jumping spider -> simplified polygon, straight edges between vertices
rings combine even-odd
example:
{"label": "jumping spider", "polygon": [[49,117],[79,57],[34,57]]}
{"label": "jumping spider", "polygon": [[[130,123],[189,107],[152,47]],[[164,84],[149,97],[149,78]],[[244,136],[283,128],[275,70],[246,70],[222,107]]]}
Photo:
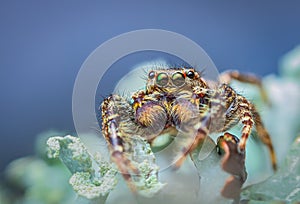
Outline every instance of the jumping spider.
{"label": "jumping spider", "polygon": [[132,137],[138,135],[142,137],[151,144],[154,139],[163,133],[176,132],[188,136],[186,142],[182,146],[179,159],[175,161],[174,166],[179,168],[189,153],[191,153],[209,134],[214,132],[219,133],[224,132],[234,126],[239,122],[243,124],[241,139],[238,145],[240,152],[244,152],[247,140],[253,127],[255,127],[259,138],[269,149],[272,164],[274,171],[276,168],[276,159],[271,139],[263,124],[260,116],[253,104],[248,101],[245,97],[235,92],[228,84],[233,79],[255,84],[261,88],[260,80],[254,76],[250,75],[241,74],[236,71],[232,71],[226,72],[220,76],[220,81],[226,81],[226,83],[221,83],[215,87],[210,86],[208,82],[201,76],[201,72],[197,72],[194,68],[182,67],[178,68],[157,69],[149,71],[145,90],[140,90],[133,94],[131,102],[118,95],[112,95],[103,100],[101,107],[102,109],[102,131],[110,149],[112,161],[116,163],[125,180],[130,184],[132,182],[131,173],[138,173],[137,168],[133,165],[128,156],[129,149],[127,145]]}

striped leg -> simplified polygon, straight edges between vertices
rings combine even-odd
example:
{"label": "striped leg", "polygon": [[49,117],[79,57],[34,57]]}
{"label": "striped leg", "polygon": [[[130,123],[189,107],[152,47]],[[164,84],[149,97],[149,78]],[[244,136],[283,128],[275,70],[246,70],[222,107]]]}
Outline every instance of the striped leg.
{"label": "striped leg", "polygon": [[244,97],[240,96],[238,96],[237,100],[239,101],[238,103],[238,107],[237,111],[238,111],[240,118],[241,123],[242,121],[243,126],[241,139],[239,145],[239,150],[243,152],[245,151],[246,143],[247,140],[252,130],[254,123],[254,122],[251,110],[250,109],[250,104]]}
{"label": "striped leg", "polygon": [[238,81],[247,83],[255,85],[259,88],[261,96],[263,100],[263,101],[269,105],[271,105],[266,92],[262,85],[261,79],[260,79],[256,76],[251,74],[239,73],[239,72],[235,70],[236,71],[228,71],[221,73],[219,78],[221,83],[230,84],[230,83],[232,80],[236,80]]}
{"label": "striped leg", "polygon": [[246,99],[242,96],[238,95],[236,100],[239,101],[235,104],[237,104],[237,113],[239,116],[240,120],[243,124],[242,135],[239,145],[239,149],[240,151],[244,151],[246,146],[246,142],[252,130],[253,126],[257,127],[256,128],[259,139],[268,147],[272,164],[273,169],[276,170],[277,166],[276,157],[272,143],[271,138],[269,134],[265,128],[261,120],[261,118],[259,114],[256,110],[253,104],[252,104]]}
{"label": "striped leg", "polygon": [[[199,146],[200,143],[204,141],[208,134],[208,129],[210,119],[207,117],[202,121],[201,125],[198,129],[195,136],[190,138],[189,139],[188,141],[181,150],[181,154],[179,158],[179,159],[176,160],[174,167],[176,169],[180,168],[183,163],[188,155],[189,154]],[[190,134],[189,136],[191,136]],[[193,134],[194,136],[194,133]]]}
{"label": "striped leg", "polygon": [[102,110],[102,131],[104,136],[107,141],[111,155],[111,159],[117,166],[119,170],[133,192],[135,192],[136,188],[132,181],[131,174],[137,174],[139,173],[138,169],[134,166],[128,157],[130,154],[130,152],[126,152],[125,145],[129,145],[126,141],[133,135],[129,133],[135,132],[133,131],[136,130],[136,126],[132,122],[131,117],[131,107],[125,100],[118,96],[114,95],[109,97],[104,100],[101,106]]}
{"label": "striped leg", "polygon": [[181,153],[176,161],[175,160],[174,168],[177,169],[182,165],[188,155],[199,146],[200,143],[204,141],[207,136],[209,131],[210,117],[208,110],[204,113],[199,110],[199,104],[185,100],[182,101],[178,100],[176,104],[172,108],[172,117],[177,129],[184,138],[184,143],[182,144]]}
{"label": "striped leg", "polygon": [[[227,126],[223,131],[227,130],[235,124],[234,120],[237,118],[243,123],[242,137],[240,142],[239,147],[241,151],[245,150],[246,142],[254,125],[256,127],[257,133],[260,140],[268,147],[272,164],[273,169],[276,170],[277,166],[276,157],[270,136],[263,124],[260,116],[253,104],[250,103],[247,99],[242,96],[235,93],[233,89],[231,89],[228,85],[224,85],[220,88],[224,90],[223,93],[227,93],[227,102],[228,100],[227,106],[229,107],[228,114],[230,115],[226,115],[226,119],[225,124]],[[253,84],[257,85],[260,89],[262,97],[265,101],[269,104],[266,93],[262,86],[260,79],[252,75],[248,75],[242,74],[236,71],[231,71],[221,74],[220,79],[228,84],[233,79],[239,80],[239,81]]]}
{"label": "striped leg", "polygon": [[271,139],[271,138],[268,132],[265,128],[263,124],[260,116],[255,107],[251,104],[250,109],[251,107],[251,111],[254,117],[255,125],[257,133],[259,138],[268,148],[272,164],[273,169],[276,170],[277,168],[277,161],[276,156]]}

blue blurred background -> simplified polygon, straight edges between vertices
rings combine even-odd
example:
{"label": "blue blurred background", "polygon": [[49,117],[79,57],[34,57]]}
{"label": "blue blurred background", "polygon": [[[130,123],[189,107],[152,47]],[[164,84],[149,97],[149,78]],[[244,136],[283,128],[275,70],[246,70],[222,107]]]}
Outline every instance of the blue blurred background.
{"label": "blue blurred background", "polygon": [[75,131],[72,118],[72,91],[75,79],[81,65],[91,52],[102,43],[111,38],[122,33],[138,29],[151,28],[170,30],[184,35],[196,42],[208,53],[220,71],[228,69],[237,69],[249,72],[253,72],[261,76],[277,72],[278,59],[284,54],[300,43],[299,9],[300,1],[217,1],[162,1],[129,1],[125,2],[117,1],[11,1],[1,0],[0,5],[0,112],[0,172],[2,172],[7,164],[13,159],[34,153],[34,142],[37,134],[50,129],[54,129],[71,133]]}

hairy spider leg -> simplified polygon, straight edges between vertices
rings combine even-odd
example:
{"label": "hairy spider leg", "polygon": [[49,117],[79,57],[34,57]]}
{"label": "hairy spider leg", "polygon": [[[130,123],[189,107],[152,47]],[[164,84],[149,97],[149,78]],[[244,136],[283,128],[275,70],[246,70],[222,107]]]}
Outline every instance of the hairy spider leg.
{"label": "hairy spider leg", "polygon": [[[276,156],[273,145],[271,139],[271,138],[268,132],[265,128],[261,119],[260,115],[256,109],[254,105],[248,102],[248,108],[252,114],[254,120],[254,124],[256,128],[257,133],[260,140],[268,147],[271,160],[273,169],[276,170],[277,168],[277,161]],[[235,70],[230,70],[232,71],[227,71],[221,74],[220,77],[220,81],[225,83],[228,84],[233,80],[235,80],[239,81],[256,85],[259,88],[261,96],[264,102],[268,104],[270,107],[271,103],[264,88],[263,88],[261,80],[257,77],[253,75],[249,74],[242,74]]]}
{"label": "hairy spider leg", "polygon": [[172,119],[177,130],[182,134],[188,136],[181,149],[181,153],[174,163],[173,168],[178,169],[183,163],[188,155],[194,150],[204,141],[207,136],[209,132],[209,127],[211,120],[210,114],[210,110],[208,104],[209,90],[203,87],[194,87],[192,92],[192,96],[187,98],[178,98],[173,105],[171,111]]}
{"label": "hairy spider leg", "polygon": [[[194,150],[204,139],[210,132],[224,132],[228,130],[239,122],[243,124],[242,134],[239,146],[239,151],[244,152],[248,138],[251,133],[253,126],[255,126],[259,135],[260,140],[268,147],[270,154],[273,169],[276,170],[276,157],[270,136],[264,127],[259,114],[255,109],[254,105],[249,102],[246,98],[238,94],[227,84],[221,84],[217,90],[212,93],[209,93],[209,89],[199,88],[194,88],[194,93],[191,102],[199,106],[199,120],[196,137],[182,148],[182,155],[179,160],[175,163],[175,168],[179,168],[182,164],[188,154]],[[173,108],[177,114],[176,115],[180,121],[184,120],[181,116],[187,115],[191,115],[187,109],[188,105],[182,103],[182,106],[175,105]],[[186,125],[187,129],[191,129],[190,125]],[[191,124],[191,122],[185,122],[184,124]]]}
{"label": "hairy spider leg", "polygon": [[261,79],[254,75],[250,74],[240,73],[239,71],[235,70],[231,70],[221,73],[219,78],[221,83],[230,84],[232,80],[236,80],[242,82],[252,84],[258,87],[260,91],[260,94],[263,100],[266,104],[271,105],[271,103],[265,90],[262,85]]}
{"label": "hairy spider leg", "polygon": [[133,192],[136,192],[136,188],[133,182],[131,177],[131,173],[137,174],[139,173],[138,169],[134,166],[126,154],[125,144],[134,131],[136,131],[136,126],[132,122],[132,111],[131,107],[127,101],[116,95],[111,95],[103,101],[101,105],[102,111],[102,131],[104,136],[108,143],[112,161],[116,164],[122,175],[125,180]]}
{"label": "hairy spider leg", "polygon": [[194,150],[204,141],[207,136],[209,132],[209,128],[210,118],[208,114],[207,116],[203,117],[199,124],[198,125],[198,126],[196,133],[191,133],[193,134],[189,135],[189,139],[187,143],[182,147],[180,156],[179,157],[175,162],[173,167],[176,169],[180,168],[188,155]]}
{"label": "hairy spider leg", "polygon": [[273,170],[277,170],[277,161],[276,156],[272,142],[271,138],[268,132],[265,128],[262,121],[260,116],[255,107],[253,104],[250,104],[250,109],[253,115],[257,134],[259,138],[268,148],[271,159]]}
{"label": "hairy spider leg", "polygon": [[276,158],[270,135],[265,128],[262,122],[261,118],[259,114],[256,110],[254,105],[251,103],[244,97],[236,93],[229,85],[224,84],[220,86],[220,92],[225,93],[226,97],[223,96],[226,102],[226,107],[227,111],[226,111],[224,127],[221,132],[226,131],[240,121],[243,125],[242,134],[241,139],[239,145],[239,150],[245,152],[246,142],[253,128],[255,125],[258,135],[259,139],[268,147],[272,164],[273,169],[276,170],[277,165]]}

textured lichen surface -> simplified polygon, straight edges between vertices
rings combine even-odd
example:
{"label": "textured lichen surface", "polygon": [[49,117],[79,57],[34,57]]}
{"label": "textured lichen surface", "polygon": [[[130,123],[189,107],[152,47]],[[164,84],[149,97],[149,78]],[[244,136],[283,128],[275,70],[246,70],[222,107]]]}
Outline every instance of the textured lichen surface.
{"label": "textured lichen surface", "polygon": [[[99,203],[105,201],[108,195],[115,187],[117,183],[117,175],[118,171],[115,165],[105,161],[103,157],[98,152],[93,156],[89,154],[86,148],[79,138],[71,136],[66,136],[64,137],[52,137],[48,139],[47,143],[49,147],[49,157],[58,157],[67,167],[73,174],[70,179],[70,183],[75,191],[78,195],[92,200],[99,199]],[[158,167],[155,163],[155,158],[148,143],[147,143],[141,138],[137,136],[131,141],[133,149],[132,160],[137,167],[140,173],[139,175],[132,175],[133,180],[139,194],[149,197],[158,192],[163,186],[163,184],[159,182],[157,177],[158,171]]]}
{"label": "textured lichen surface", "polygon": [[113,169],[112,165],[107,162],[100,162],[95,160],[88,152],[85,146],[81,143],[80,139],[76,137],[70,136],[61,137],[57,136],[58,137],[52,137],[48,139],[47,144],[49,148],[49,157],[55,158],[58,157],[67,167],[73,175],[71,177],[69,182],[72,186],[74,190],[78,195],[91,200],[96,200],[100,203],[105,201],[107,196],[110,192],[115,186],[117,182],[116,177],[117,171]]}
{"label": "textured lichen surface", "polygon": [[147,197],[151,197],[161,190],[163,188],[164,184],[160,182],[159,183],[158,174],[159,168],[156,164],[155,161],[155,157],[148,143],[140,137],[136,136],[131,142],[131,146],[134,147],[133,152],[132,159],[134,165],[138,168],[140,175],[133,175],[134,184],[136,185],[139,194],[140,194]]}
{"label": "textured lichen surface", "polygon": [[79,138],[71,136],[67,136],[63,137],[58,136],[56,137],[52,137],[48,139],[47,144],[49,148],[49,155],[48,153],[49,158],[60,158],[60,159],[68,168],[71,172],[71,173],[80,172],[86,172],[95,173],[92,171],[94,171],[92,167],[92,159],[89,154],[85,146],[81,143]]}

